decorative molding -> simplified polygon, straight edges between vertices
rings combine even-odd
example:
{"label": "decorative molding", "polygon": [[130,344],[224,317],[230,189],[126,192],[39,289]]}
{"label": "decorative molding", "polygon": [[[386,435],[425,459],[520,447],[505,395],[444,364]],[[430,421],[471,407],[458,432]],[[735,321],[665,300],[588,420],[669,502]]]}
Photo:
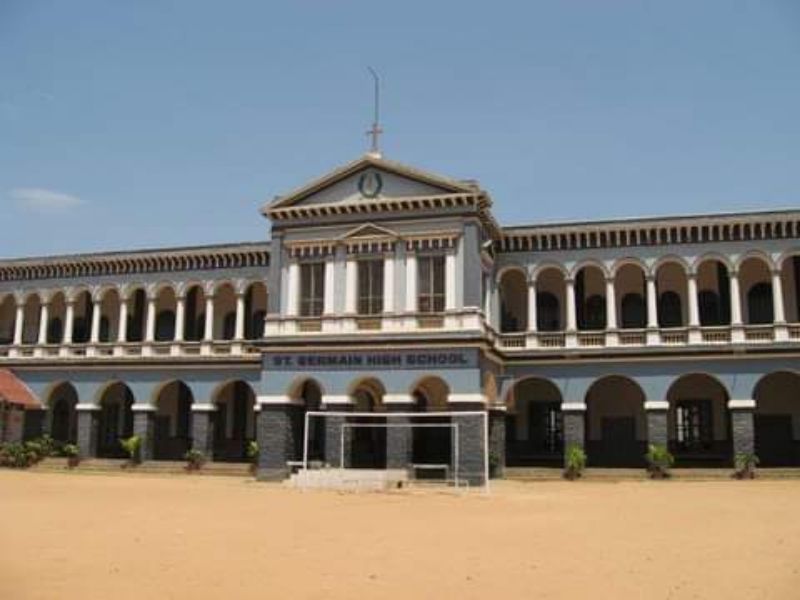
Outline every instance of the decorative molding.
{"label": "decorative molding", "polygon": [[665,411],[669,409],[669,401],[644,401],[644,411]]}
{"label": "decorative molding", "polygon": [[739,409],[756,409],[756,401],[752,399],[741,399],[735,400],[733,399],[728,401],[727,407],[732,410]]}
{"label": "decorative molding", "polygon": [[191,412],[214,412],[217,410],[217,406],[212,403],[191,403]]}
{"label": "decorative molding", "polygon": [[561,407],[561,412],[585,412],[587,409],[587,405],[582,402],[562,402]]}

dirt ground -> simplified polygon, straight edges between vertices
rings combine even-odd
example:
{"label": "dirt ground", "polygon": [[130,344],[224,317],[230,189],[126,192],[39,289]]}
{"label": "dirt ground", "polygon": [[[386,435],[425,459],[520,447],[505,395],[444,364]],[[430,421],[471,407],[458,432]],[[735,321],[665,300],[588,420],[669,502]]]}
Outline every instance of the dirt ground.
{"label": "dirt ground", "polygon": [[301,492],[280,486],[228,478],[58,474],[0,471],[0,598],[6,600],[49,599],[292,598],[495,598],[800,599],[800,481],[711,482],[527,483],[500,482],[489,497],[478,494],[458,495],[433,491],[378,493]]}

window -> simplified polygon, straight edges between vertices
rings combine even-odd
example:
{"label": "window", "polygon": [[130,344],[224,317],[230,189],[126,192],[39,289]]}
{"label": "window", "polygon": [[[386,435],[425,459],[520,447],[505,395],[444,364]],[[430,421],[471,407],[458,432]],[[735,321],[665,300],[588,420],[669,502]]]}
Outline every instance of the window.
{"label": "window", "polygon": [[358,262],[358,313],[364,315],[371,315],[380,314],[383,310],[383,260],[364,260]]}
{"label": "window", "polygon": [[535,402],[530,405],[529,437],[534,443],[536,450],[544,452],[557,452],[563,448],[563,421],[560,403],[543,403]]}
{"label": "window", "polygon": [[712,425],[711,402],[707,400],[686,400],[678,403],[676,407],[676,416],[677,442],[680,449],[686,451],[700,451],[710,449],[712,444]]}
{"label": "window", "polygon": [[537,330],[546,332],[553,331],[559,331],[561,328],[560,318],[561,314],[560,302],[556,296],[548,292],[539,292],[536,297],[537,311]]}
{"label": "window", "polygon": [[645,301],[642,295],[637,293],[628,293],[622,299],[621,306],[622,328],[644,328],[646,325],[646,310]]}
{"label": "window", "polygon": [[445,256],[423,256],[418,258],[418,311],[424,313],[443,312],[445,304]]}
{"label": "window", "polygon": [[324,263],[308,263],[300,265],[300,316],[319,316],[323,313],[324,293]]}
{"label": "window", "polygon": [[658,311],[659,326],[664,328],[675,327],[681,327],[683,324],[681,298],[676,292],[668,291],[660,295]]}
{"label": "window", "polygon": [[761,282],[754,285],[750,288],[747,295],[748,309],[748,324],[768,324],[774,321],[773,305],[772,288],[770,284]]}

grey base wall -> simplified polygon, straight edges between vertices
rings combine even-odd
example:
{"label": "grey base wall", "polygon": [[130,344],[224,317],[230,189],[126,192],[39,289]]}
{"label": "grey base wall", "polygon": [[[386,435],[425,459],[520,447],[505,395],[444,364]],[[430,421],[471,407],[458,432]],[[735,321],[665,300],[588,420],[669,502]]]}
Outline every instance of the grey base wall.
{"label": "grey base wall", "polygon": [[214,426],[213,411],[192,411],[192,449],[201,452],[209,461],[213,455]]}
{"label": "grey base wall", "polygon": [[754,453],[755,449],[754,437],[755,439],[753,409],[731,409],[732,436],[734,459],[737,454],[745,453],[750,454]]}
{"label": "grey base wall", "polygon": [[140,454],[140,460],[145,461],[153,460],[154,444],[154,413],[150,411],[139,411],[134,413],[133,434],[140,437],[141,441]]}
{"label": "grey base wall", "polygon": [[[458,427],[458,478],[472,485],[485,485],[485,461],[487,449],[484,444],[484,419],[479,415],[453,415],[452,420]],[[474,411],[484,409],[483,404],[475,405],[460,405],[457,410],[462,411]]]}
{"label": "grey base wall", "polygon": [[506,463],[506,415],[505,411],[490,411],[489,416],[489,455],[490,477],[495,478],[501,478],[504,476]]}
{"label": "grey base wall", "polygon": [[97,442],[99,419],[99,413],[96,411],[78,411],[77,416],[77,442],[80,458],[86,458],[95,457],[97,453]]}
{"label": "grey base wall", "polygon": [[660,445],[666,447],[668,444],[668,435],[667,414],[667,410],[649,410],[646,412],[647,434],[647,440],[648,444]]}
{"label": "grey base wall", "polygon": [[261,409],[257,415],[256,428],[256,436],[259,448],[258,467],[257,477],[261,480],[274,480],[283,479],[289,474],[288,461],[301,459],[297,454],[302,442],[302,423],[298,424],[302,416],[302,408],[294,405],[262,405]]}

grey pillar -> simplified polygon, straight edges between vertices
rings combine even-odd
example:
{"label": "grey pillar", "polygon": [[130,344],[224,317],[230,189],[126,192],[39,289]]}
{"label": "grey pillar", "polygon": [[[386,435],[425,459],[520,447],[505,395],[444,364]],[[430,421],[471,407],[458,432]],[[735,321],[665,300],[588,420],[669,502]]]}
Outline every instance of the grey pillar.
{"label": "grey pillar", "polygon": [[192,410],[192,449],[201,452],[207,460],[213,460],[214,420],[213,422],[214,411],[210,410]]}
{"label": "grey pillar", "polygon": [[492,410],[489,414],[489,456],[490,478],[503,478],[506,464],[506,411]]}
{"label": "grey pillar", "polygon": [[754,408],[735,408],[731,410],[732,435],[734,459],[737,454],[753,454],[755,449],[754,438],[754,417],[753,419]]}
{"label": "grey pillar", "polygon": [[663,406],[656,408],[646,408],[647,438],[647,443],[667,447],[668,443],[668,427],[667,423],[668,405],[665,401]]}
{"label": "grey pillar", "polygon": [[[339,416],[325,417],[325,463],[330,466],[336,468],[345,468],[349,466],[350,462],[350,444],[351,436],[349,431],[344,438],[344,465],[341,464],[342,448],[342,426],[345,421],[345,417]],[[327,405],[327,410],[338,412],[346,411],[351,413],[353,408],[350,404],[340,404],[335,405]]]}
{"label": "grey pillar", "polygon": [[581,448],[585,448],[585,409],[573,410],[562,410],[564,447],[565,451],[570,445],[575,445]]}
{"label": "grey pillar", "polygon": [[290,404],[263,404],[256,416],[256,433],[259,451],[257,479],[262,480],[280,480],[286,478],[290,471],[287,465],[287,461],[301,459],[297,455],[299,444],[298,435],[302,435],[302,425],[298,429],[298,417],[302,416],[302,407]]}
{"label": "grey pillar", "polygon": [[[458,427],[458,453],[457,476],[460,481],[464,481],[472,485],[485,485],[485,462],[487,449],[484,444],[484,419],[479,415],[453,415],[452,420]],[[456,410],[461,411],[485,411],[485,406],[479,403],[474,405],[470,404],[459,404]]]}
{"label": "grey pillar", "polygon": [[99,421],[99,410],[84,410],[77,410],[77,442],[80,458],[86,458],[95,457],[97,453],[98,427]]}
{"label": "grey pillar", "polygon": [[[394,424],[403,424],[411,422],[409,417],[397,417],[386,420],[388,425],[386,432],[386,462],[387,468],[394,469],[408,468],[412,461],[413,451],[413,430],[408,427],[390,427]],[[394,403],[386,405],[389,412],[413,412],[414,408],[414,404],[405,404]]]}
{"label": "grey pillar", "polygon": [[134,413],[133,434],[141,439],[140,454],[139,458],[142,462],[152,460],[154,449],[154,411],[150,410],[136,410]]}

